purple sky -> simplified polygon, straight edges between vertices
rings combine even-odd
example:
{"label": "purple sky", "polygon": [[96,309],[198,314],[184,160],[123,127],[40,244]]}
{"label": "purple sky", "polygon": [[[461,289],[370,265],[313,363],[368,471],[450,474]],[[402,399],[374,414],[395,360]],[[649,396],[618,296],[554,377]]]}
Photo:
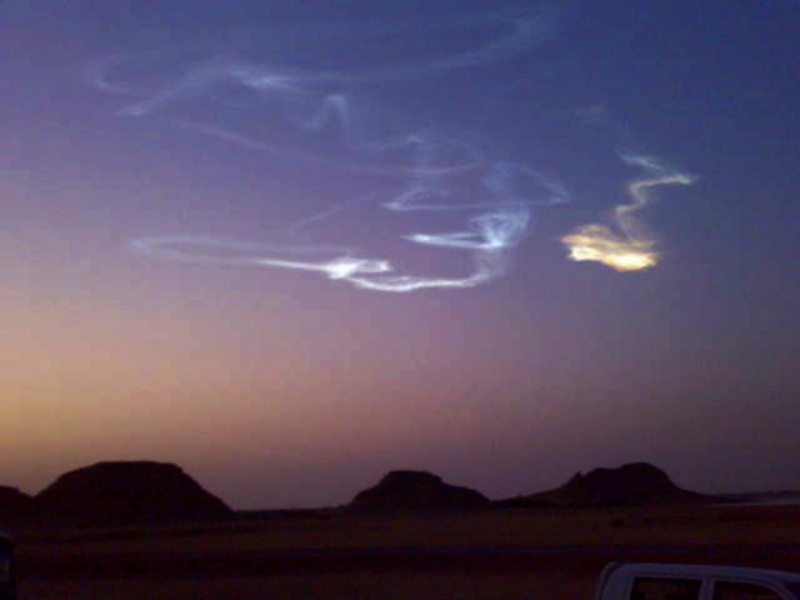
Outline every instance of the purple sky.
{"label": "purple sky", "polygon": [[5,405],[0,457],[0,482],[34,494],[66,470],[105,460],[146,459],[175,462],[237,509],[341,505],[392,468],[425,469],[499,499],[559,485],[576,471],[637,461],[652,461],[685,487],[706,492],[800,488],[797,460],[800,376],[796,363],[798,331],[798,89],[800,5],[778,0],[729,9],[724,3],[646,1],[636,10],[610,2],[461,2],[457,11],[420,2],[379,0],[348,8],[319,0],[206,2],[156,1],[140,12],[117,3],[11,1],[0,6],[2,190],[0,265],[3,271],[0,399]]}

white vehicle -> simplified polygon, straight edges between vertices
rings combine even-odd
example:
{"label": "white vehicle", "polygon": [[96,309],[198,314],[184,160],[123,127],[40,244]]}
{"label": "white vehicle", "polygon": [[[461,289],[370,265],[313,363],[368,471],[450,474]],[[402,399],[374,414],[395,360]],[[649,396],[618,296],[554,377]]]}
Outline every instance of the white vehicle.
{"label": "white vehicle", "polygon": [[602,571],[595,595],[595,600],[800,600],[800,574],[765,569],[721,566],[642,563],[611,563]]}

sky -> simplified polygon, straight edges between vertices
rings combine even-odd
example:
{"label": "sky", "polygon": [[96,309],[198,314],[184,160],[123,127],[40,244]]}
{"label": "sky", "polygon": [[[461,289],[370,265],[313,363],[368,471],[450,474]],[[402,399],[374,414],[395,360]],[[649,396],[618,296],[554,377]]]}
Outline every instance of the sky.
{"label": "sky", "polygon": [[666,470],[677,484],[702,492],[799,489],[800,371],[797,367],[800,158],[799,130],[800,4],[791,0],[491,1],[156,0],[149,3],[7,0],[0,5],[0,207],[0,266],[3,272],[0,482],[35,494],[63,472],[105,460],[172,461],[236,509],[338,506],[394,468],[427,470],[498,499],[559,486],[576,472],[646,460]]}

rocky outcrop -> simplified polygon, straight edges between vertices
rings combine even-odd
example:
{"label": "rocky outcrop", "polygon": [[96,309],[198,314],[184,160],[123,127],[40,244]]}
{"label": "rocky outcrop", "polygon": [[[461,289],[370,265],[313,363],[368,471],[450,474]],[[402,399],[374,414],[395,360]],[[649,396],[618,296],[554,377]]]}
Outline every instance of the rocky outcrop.
{"label": "rocky outcrop", "polygon": [[13,520],[29,516],[33,509],[33,498],[13,487],[5,486],[0,486],[0,521]]}
{"label": "rocky outcrop", "polygon": [[35,497],[36,511],[44,517],[94,522],[119,523],[172,520],[200,520],[224,518],[232,514],[232,510],[219,499],[205,490],[179,467],[173,464],[144,461],[127,462],[104,462],[66,473]]}
{"label": "rocky outcrop", "polygon": [[664,471],[648,463],[630,463],[614,469],[599,468],[584,475],[577,473],[565,484],[557,489],[501,501],[496,503],[505,506],[539,507],[633,506],[659,504],[692,503],[710,501],[713,497],[682,489],[673,483]]}
{"label": "rocky outcrop", "polygon": [[487,506],[490,502],[484,495],[474,490],[445,483],[439,476],[423,471],[391,471],[378,484],[357,494],[348,507],[349,510],[363,512],[376,512],[406,510],[448,510],[471,509]]}

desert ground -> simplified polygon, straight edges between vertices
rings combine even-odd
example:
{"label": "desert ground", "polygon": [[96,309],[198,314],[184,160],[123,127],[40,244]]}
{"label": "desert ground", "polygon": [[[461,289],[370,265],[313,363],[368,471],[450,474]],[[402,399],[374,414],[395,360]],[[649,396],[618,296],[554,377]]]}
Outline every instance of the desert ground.
{"label": "desert ground", "polygon": [[16,527],[20,600],[78,599],[83,600],[184,600],[339,598],[402,598],[587,600],[591,598],[597,576],[606,563],[616,560],[728,564],[800,571],[800,506],[698,506],[606,509],[498,509],[460,513],[375,515],[338,513],[334,511],[239,514],[236,519],[218,523],[180,523],[133,527],[71,528],[30,523]]}

